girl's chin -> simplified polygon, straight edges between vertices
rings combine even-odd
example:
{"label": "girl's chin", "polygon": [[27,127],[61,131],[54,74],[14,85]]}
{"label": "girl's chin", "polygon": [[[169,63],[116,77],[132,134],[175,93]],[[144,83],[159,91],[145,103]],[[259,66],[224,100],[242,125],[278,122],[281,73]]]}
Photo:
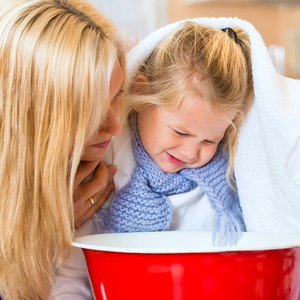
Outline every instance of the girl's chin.
{"label": "girl's chin", "polygon": [[165,173],[176,173],[178,172],[184,168],[183,166],[179,166],[173,165],[172,166],[168,165],[163,165],[165,166],[159,166],[161,170]]}

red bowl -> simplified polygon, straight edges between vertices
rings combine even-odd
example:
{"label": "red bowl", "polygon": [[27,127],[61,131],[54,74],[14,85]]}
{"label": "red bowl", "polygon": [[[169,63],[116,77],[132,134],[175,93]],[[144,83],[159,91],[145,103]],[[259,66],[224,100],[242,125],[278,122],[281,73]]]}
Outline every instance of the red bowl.
{"label": "red bowl", "polygon": [[195,300],[199,299],[210,300],[254,300],[258,299],[271,300],[300,300],[300,234],[278,234],[244,233],[237,246],[231,247],[213,247],[211,240],[211,232],[165,232],[102,234],[86,236],[76,239],[73,245],[83,249],[94,293],[95,299],[100,300]]}

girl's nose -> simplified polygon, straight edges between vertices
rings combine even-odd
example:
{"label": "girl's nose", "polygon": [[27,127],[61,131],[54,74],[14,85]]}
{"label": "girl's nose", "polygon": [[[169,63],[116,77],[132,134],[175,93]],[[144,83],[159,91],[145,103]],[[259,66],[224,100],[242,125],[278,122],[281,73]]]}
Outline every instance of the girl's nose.
{"label": "girl's nose", "polygon": [[187,144],[182,145],[181,149],[180,147],[181,153],[181,154],[185,159],[185,161],[191,163],[197,160],[199,154],[200,148],[199,144],[189,143],[185,143]]}

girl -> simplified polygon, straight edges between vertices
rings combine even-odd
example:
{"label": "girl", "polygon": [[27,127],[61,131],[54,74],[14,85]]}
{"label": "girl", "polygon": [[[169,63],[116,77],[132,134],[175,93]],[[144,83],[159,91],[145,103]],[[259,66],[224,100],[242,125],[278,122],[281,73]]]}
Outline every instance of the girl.
{"label": "girl", "polygon": [[128,152],[128,147],[124,147],[124,135],[119,146],[116,139],[114,146],[114,164],[118,165],[119,174],[125,173],[130,180],[118,193],[113,201],[104,225],[108,231],[117,232],[166,230],[213,230],[213,240],[219,245],[236,243],[245,227],[234,181],[233,166],[238,134],[242,121],[252,102],[253,90],[249,41],[247,35],[240,28],[225,28],[221,30],[191,22],[186,22],[160,42],[146,59],[138,66],[125,101],[127,115],[130,127],[135,168],[119,165],[117,161]]}
{"label": "girl", "polygon": [[[69,253],[75,230],[100,207],[111,191],[112,172],[103,164],[99,163],[112,137],[120,132],[121,128],[117,119],[124,77],[124,55],[121,42],[115,27],[85,1],[61,0],[15,0],[1,3],[0,14],[0,160],[0,267],[0,294],[3,299],[48,299],[55,272]],[[95,169],[95,177],[86,184],[82,184],[83,179]]]}

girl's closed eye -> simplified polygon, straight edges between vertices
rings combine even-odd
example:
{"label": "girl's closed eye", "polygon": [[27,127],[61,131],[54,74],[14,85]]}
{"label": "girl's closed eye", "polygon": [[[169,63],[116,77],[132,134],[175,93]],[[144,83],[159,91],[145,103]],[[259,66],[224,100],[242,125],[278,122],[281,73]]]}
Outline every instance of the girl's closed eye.
{"label": "girl's closed eye", "polygon": [[173,129],[173,131],[174,131],[176,135],[181,136],[186,136],[189,134],[181,132],[177,130]]}
{"label": "girl's closed eye", "polygon": [[213,140],[204,140],[204,143],[213,145],[219,143]]}

